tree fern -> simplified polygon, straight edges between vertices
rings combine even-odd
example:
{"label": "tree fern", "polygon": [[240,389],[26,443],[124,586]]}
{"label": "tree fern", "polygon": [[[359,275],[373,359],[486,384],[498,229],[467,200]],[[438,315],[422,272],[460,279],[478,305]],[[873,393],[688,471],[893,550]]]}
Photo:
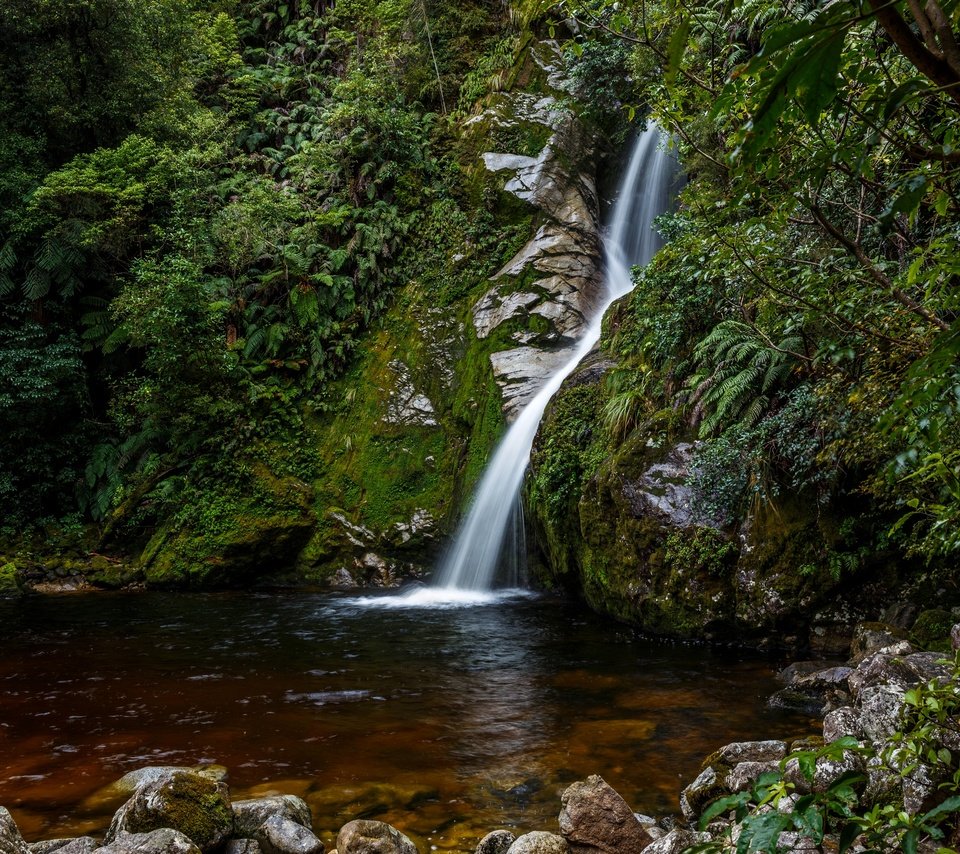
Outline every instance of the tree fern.
{"label": "tree fern", "polygon": [[695,350],[695,358],[703,370],[691,382],[694,388],[691,401],[695,406],[695,413],[705,413],[700,429],[703,436],[735,424],[745,427],[754,426],[769,409],[773,394],[782,387],[797,367],[799,358],[796,352],[802,348],[802,340],[797,334],[788,334],[776,345],[764,337],[753,327],[740,321],[728,320],[717,325]]}

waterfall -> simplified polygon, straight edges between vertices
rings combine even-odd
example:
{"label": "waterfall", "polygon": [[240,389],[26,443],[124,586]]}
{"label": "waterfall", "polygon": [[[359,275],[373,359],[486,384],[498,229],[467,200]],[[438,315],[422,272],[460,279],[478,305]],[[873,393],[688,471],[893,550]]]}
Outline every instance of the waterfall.
{"label": "waterfall", "polygon": [[548,402],[600,338],[603,317],[611,303],[632,290],[631,266],[647,264],[663,243],[653,227],[653,219],[669,207],[672,183],[677,173],[676,162],[664,149],[665,135],[652,124],[637,137],[622,181],[605,245],[605,291],[601,304],[569,357],[527,404],[505,434],[485,470],[470,507],[436,573],[433,585],[447,593],[487,591],[503,573],[504,564],[513,577],[504,579],[508,585],[516,585],[524,548],[520,491],[535,436]]}

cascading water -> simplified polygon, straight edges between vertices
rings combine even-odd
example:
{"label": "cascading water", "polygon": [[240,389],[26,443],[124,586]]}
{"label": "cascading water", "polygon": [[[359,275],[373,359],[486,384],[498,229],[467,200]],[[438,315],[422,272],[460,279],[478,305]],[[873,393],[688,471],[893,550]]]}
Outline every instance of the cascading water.
{"label": "cascading water", "polygon": [[505,583],[516,586],[523,548],[522,511],[520,504],[520,491],[535,436],[547,404],[564,381],[599,340],[603,317],[611,303],[632,290],[631,266],[647,264],[663,243],[652,225],[655,217],[667,210],[677,169],[676,161],[664,149],[665,135],[653,124],[636,138],[605,243],[606,283],[605,297],[567,361],[550,377],[509,428],[490,461],[475,494],[473,502],[435,576],[433,587],[439,598],[490,590],[505,568],[513,575]]}

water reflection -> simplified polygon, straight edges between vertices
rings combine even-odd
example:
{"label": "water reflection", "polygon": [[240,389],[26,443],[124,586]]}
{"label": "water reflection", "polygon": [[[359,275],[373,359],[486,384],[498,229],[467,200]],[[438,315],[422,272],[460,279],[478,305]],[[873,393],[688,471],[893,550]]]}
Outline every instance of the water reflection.
{"label": "water reflection", "polygon": [[768,661],[642,641],[554,600],[501,595],[491,602],[440,608],[342,596],[224,594],[197,596],[106,594],[0,603],[0,622],[6,637],[0,649],[0,798],[31,838],[102,830],[112,808],[97,799],[98,788],[143,764],[226,764],[235,797],[283,790],[306,797],[327,843],[342,823],[358,816],[394,822],[424,844],[472,851],[475,834],[499,825],[533,830],[554,827],[560,793],[566,784],[593,772],[603,774],[639,812],[675,812],[679,775],[694,775],[702,756],[729,739],[805,731],[808,722],[765,710],[764,697],[774,688]]}

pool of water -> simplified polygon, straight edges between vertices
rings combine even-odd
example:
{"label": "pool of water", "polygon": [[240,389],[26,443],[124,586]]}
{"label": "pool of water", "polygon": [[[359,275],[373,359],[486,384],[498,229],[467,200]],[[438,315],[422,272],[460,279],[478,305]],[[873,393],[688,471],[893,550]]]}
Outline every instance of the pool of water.
{"label": "pool of water", "polygon": [[741,653],[645,640],[557,599],[519,594],[440,606],[435,602],[302,593],[64,595],[0,603],[0,804],[9,807],[28,840],[103,831],[116,804],[98,795],[101,788],[133,768],[151,764],[226,765],[233,798],[283,791],[303,796],[312,807],[316,830],[331,848],[339,826],[358,816],[388,821],[408,833],[422,848],[472,851],[479,837],[496,827],[555,830],[561,791],[571,782],[598,772],[640,813],[676,813],[681,782],[693,779],[704,756],[731,740],[807,734],[812,721],[765,708],[777,662]]}

